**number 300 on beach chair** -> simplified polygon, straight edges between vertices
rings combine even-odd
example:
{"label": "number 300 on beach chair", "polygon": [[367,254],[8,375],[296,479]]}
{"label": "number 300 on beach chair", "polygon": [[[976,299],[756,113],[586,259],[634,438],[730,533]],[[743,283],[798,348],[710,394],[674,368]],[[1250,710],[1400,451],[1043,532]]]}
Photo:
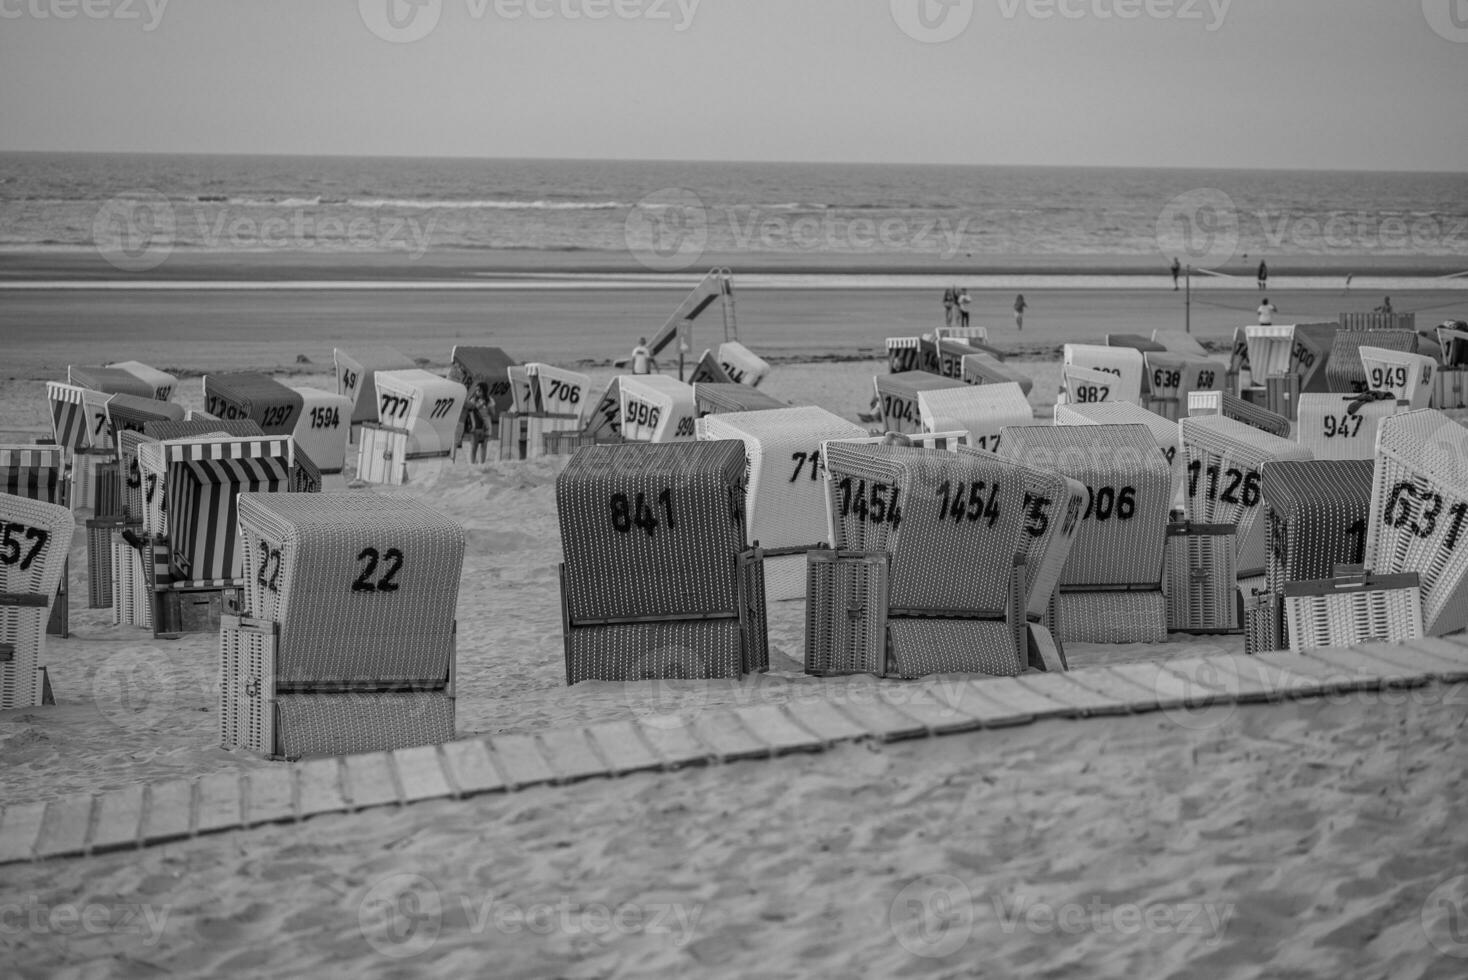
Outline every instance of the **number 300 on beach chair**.
{"label": "number 300 on beach chair", "polygon": [[239,498],[239,531],[244,560],[245,614],[223,619],[221,633],[221,736],[223,744],[279,759],[379,751],[444,742],[454,737],[455,610],[465,547],[465,533],[459,525],[410,497],[359,493],[245,494]]}

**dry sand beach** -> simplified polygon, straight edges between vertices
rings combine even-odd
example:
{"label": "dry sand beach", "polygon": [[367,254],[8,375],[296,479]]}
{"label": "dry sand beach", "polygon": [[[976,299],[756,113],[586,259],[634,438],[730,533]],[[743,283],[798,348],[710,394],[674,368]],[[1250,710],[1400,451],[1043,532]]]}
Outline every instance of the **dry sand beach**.
{"label": "dry sand beach", "polygon": [[[1468,714],[1464,687],[1038,726],[902,745],[852,745],[832,752],[312,820],[103,857],[0,868],[0,972],[21,976],[621,976],[1323,976],[1460,977],[1468,968],[1468,937],[1451,914],[1468,896],[1461,741]],[[0,439],[45,433],[44,383],[71,364],[135,358],[184,374],[180,401],[199,408],[201,371],[257,369],[290,375],[290,383],[332,388],[331,348],[390,343],[440,369],[453,343],[493,343],[518,357],[586,367],[603,384],[637,335],[653,333],[681,291],[644,289],[617,292],[0,291]],[[564,686],[556,567],[560,557],[553,483],[564,461],[499,462],[476,468],[461,460],[413,492],[467,527],[469,546],[459,600],[458,733],[512,733],[731,705],[869,696],[872,682],[821,682],[802,675],[803,604],[771,604],[772,672],[743,682]],[[0,794],[7,803],[270,764],[218,748],[216,649],[209,635],[161,642],[86,608],[85,540],[72,553],[72,638],[48,642],[57,707],[0,713]],[[866,407],[883,338],[930,329],[937,298],[924,292],[741,291],[741,339],[778,363],[764,391],[852,418]],[[1181,325],[1181,299],[1169,291],[1115,290],[1035,293],[1022,338],[1003,315],[1009,296],[977,295],[975,317],[1036,381],[1032,402],[1042,418],[1054,405],[1061,343]],[[1241,651],[1239,637],[1174,639],[1156,647],[1072,646],[1072,666]],[[1251,317],[1252,294],[1195,294],[1194,332],[1219,344]],[[1371,304],[1327,292],[1278,293],[1279,321],[1322,319]],[[1431,321],[1468,314],[1462,292],[1426,291],[1393,297]],[[95,907],[115,917],[101,930],[45,914],[41,928],[12,911]],[[408,903],[382,907],[409,875]]]}

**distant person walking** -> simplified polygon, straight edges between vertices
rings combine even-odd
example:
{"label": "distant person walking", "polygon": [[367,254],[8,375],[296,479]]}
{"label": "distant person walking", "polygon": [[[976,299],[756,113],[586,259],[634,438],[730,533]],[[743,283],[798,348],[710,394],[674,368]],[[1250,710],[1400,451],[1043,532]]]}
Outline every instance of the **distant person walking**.
{"label": "distant person walking", "polygon": [[633,375],[648,375],[658,370],[656,362],[647,345],[647,337],[642,337],[631,353],[630,362]]}
{"label": "distant person walking", "polygon": [[954,324],[955,312],[958,301],[958,296],[956,288],[950,286],[945,292],[943,299],[943,303],[945,312],[945,325],[951,328]]}
{"label": "distant person walking", "polygon": [[1389,296],[1385,297],[1382,305],[1377,308],[1376,312],[1378,313],[1390,315],[1394,313],[1392,302]]}
{"label": "distant person walking", "polygon": [[1263,291],[1267,288],[1269,273],[1267,264],[1262,260],[1258,268],[1257,281],[1259,291]]}
{"label": "distant person walking", "polygon": [[1257,312],[1259,325],[1269,326],[1273,324],[1273,320],[1274,314],[1278,312],[1277,308],[1271,303],[1268,297],[1265,297]]}
{"label": "distant person walking", "polygon": [[1023,294],[1019,294],[1014,302],[1013,307],[1017,330],[1022,332],[1024,319],[1024,314],[1028,306]]}
{"label": "distant person walking", "polygon": [[1174,283],[1174,291],[1179,291],[1179,282],[1182,270],[1181,262],[1175,257],[1171,266],[1171,273]]}
{"label": "distant person walking", "polygon": [[957,305],[959,317],[959,325],[964,328],[970,327],[970,309],[972,300],[968,290],[965,287],[958,296]]}

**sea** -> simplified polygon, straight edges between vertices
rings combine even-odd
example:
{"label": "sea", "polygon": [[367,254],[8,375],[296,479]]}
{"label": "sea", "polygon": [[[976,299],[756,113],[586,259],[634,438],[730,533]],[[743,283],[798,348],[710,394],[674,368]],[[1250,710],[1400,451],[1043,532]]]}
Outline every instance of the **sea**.
{"label": "sea", "polygon": [[815,268],[859,261],[867,271],[909,271],[946,262],[1030,262],[1055,272],[1087,270],[1112,262],[1165,268],[1175,258],[1188,267],[1246,273],[1261,259],[1312,261],[1337,270],[1379,262],[1449,277],[1468,269],[1468,174],[759,163],[0,153],[0,253],[92,252],[142,236],[166,235],[171,255],[304,251],[323,255],[538,254],[554,261],[633,259],[651,271],[680,271],[713,256]]}

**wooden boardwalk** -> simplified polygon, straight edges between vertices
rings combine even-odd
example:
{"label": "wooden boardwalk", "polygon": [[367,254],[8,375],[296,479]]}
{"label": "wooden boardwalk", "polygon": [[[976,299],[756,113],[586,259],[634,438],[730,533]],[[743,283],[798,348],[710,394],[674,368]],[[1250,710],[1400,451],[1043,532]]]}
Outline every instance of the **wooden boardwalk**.
{"label": "wooden boardwalk", "polygon": [[1196,709],[1219,705],[1273,702],[1321,695],[1468,682],[1468,635],[1314,653],[1307,656],[1284,654],[1219,657],[1121,665],[1004,679],[986,678],[941,685],[903,684],[876,686],[864,698],[698,711],[682,722],[627,721],[527,735],[498,736],[376,754],[312,760],[263,769],[144,784],[39,803],[9,803],[0,814],[0,864],[108,852],[263,825],[301,821],[317,815],[566,784],[589,779],[830,749],[836,744],[867,739],[895,741],[1022,725],[1044,720]]}

